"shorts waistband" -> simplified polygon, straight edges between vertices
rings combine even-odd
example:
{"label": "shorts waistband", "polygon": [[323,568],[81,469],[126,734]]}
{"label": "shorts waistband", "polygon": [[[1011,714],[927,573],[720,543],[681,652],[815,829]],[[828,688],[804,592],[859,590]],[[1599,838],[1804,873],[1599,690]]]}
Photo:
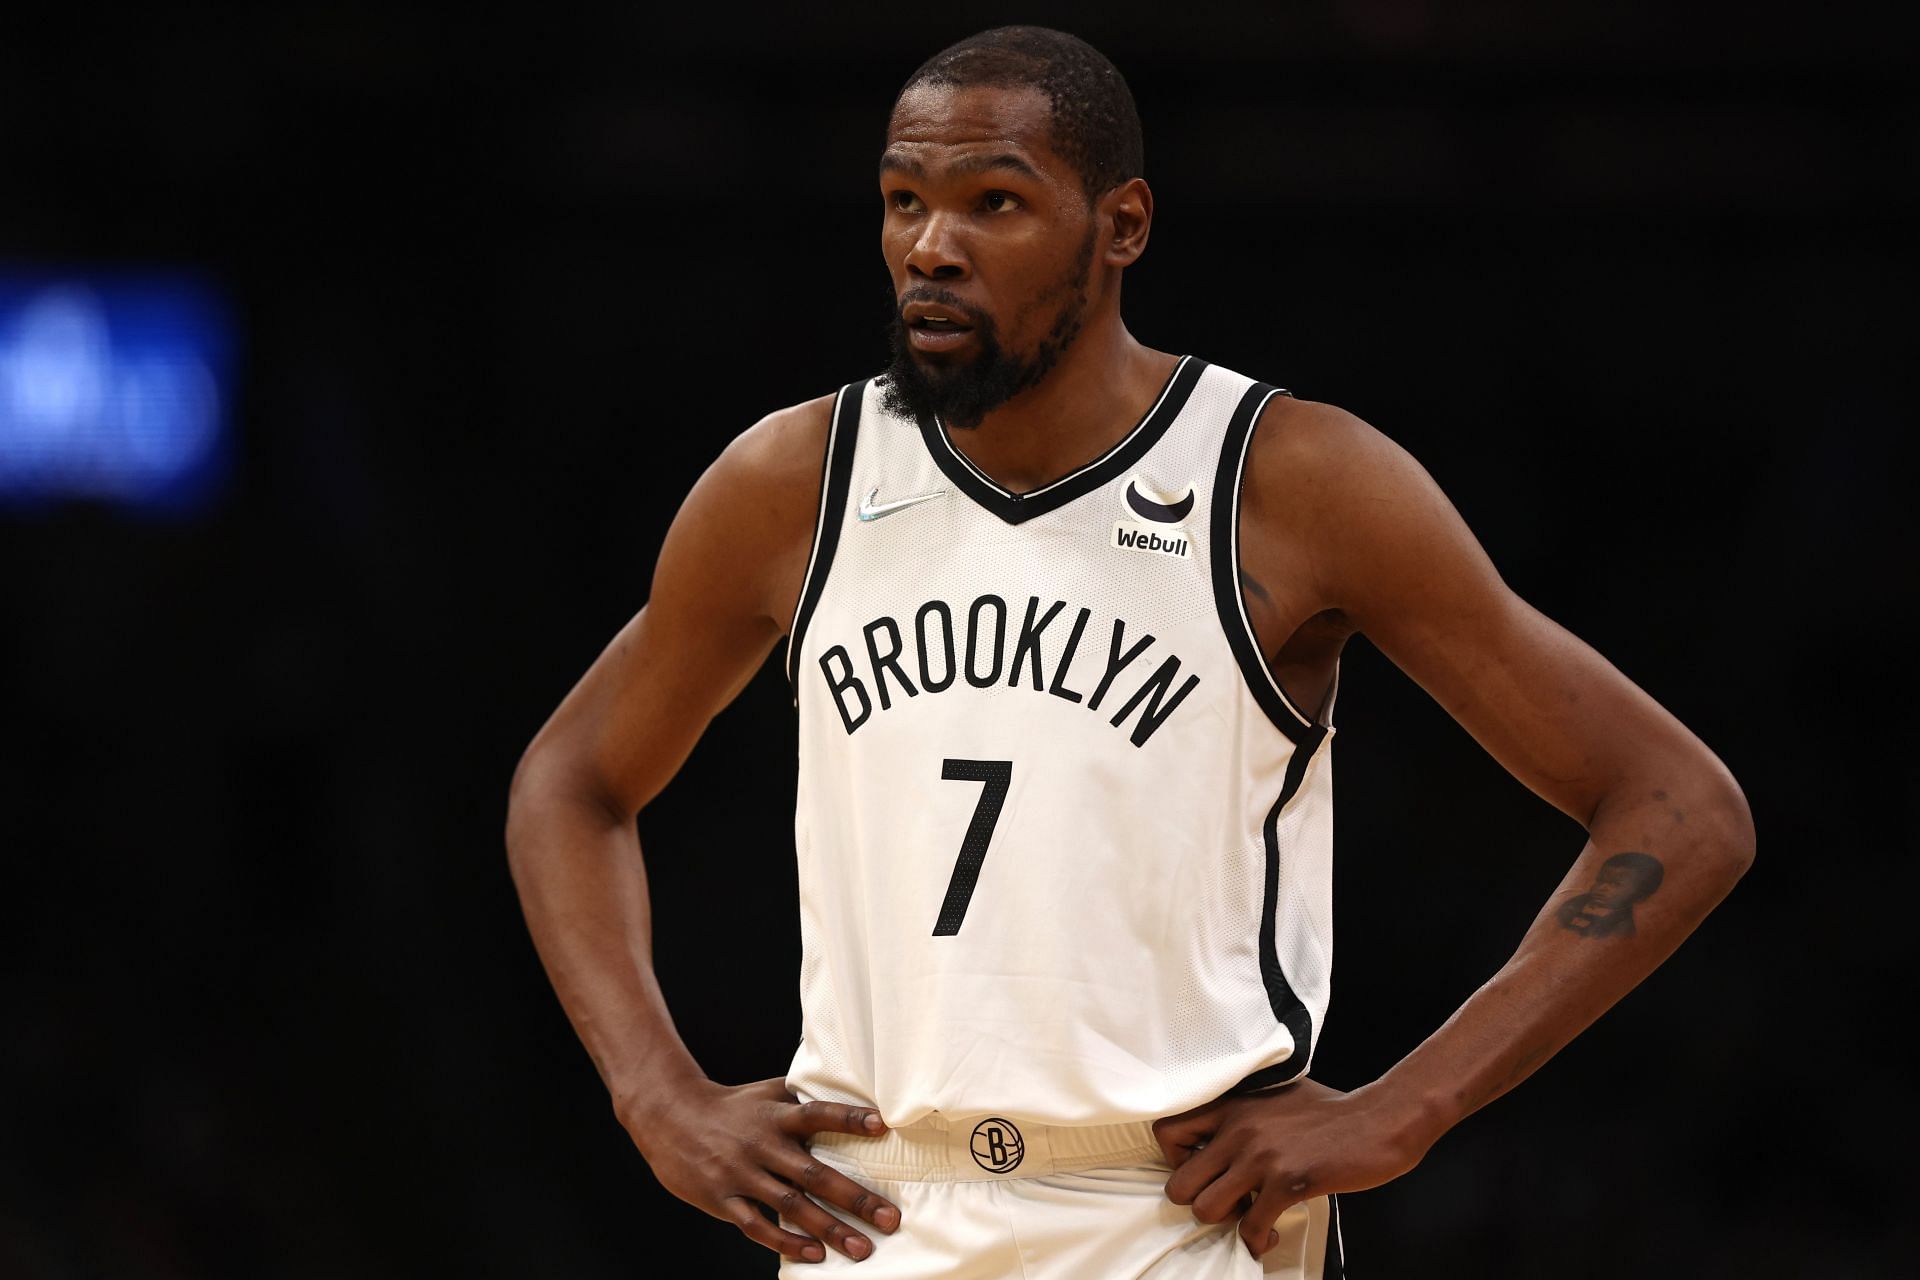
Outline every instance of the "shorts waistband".
{"label": "shorts waistband", "polygon": [[888,1180],[937,1182],[1031,1177],[1103,1167],[1166,1163],[1149,1121],[1096,1126],[1055,1126],[988,1115],[949,1117],[936,1114],[876,1137],[830,1132],[813,1135],[812,1145],[853,1163],[869,1176]]}

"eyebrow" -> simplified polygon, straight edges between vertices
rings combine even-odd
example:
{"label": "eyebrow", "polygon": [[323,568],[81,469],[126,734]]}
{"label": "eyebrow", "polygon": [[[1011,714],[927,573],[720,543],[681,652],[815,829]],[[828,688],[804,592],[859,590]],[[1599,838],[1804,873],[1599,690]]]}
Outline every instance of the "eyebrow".
{"label": "eyebrow", "polygon": [[[961,157],[945,167],[946,173],[953,176],[964,176],[998,170],[1012,171],[1036,182],[1044,181],[1041,174],[1028,162],[1010,153],[987,154],[977,153]],[[879,162],[879,173],[883,176],[892,171],[916,178],[925,178],[927,171],[917,160],[891,153],[883,153]]]}

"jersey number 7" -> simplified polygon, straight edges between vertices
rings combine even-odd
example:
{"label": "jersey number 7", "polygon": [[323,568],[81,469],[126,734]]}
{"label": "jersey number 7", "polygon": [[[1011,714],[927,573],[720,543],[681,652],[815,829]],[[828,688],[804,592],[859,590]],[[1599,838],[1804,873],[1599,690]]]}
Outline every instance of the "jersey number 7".
{"label": "jersey number 7", "polygon": [[941,775],[943,779],[979,782],[984,785],[964,838],[932,936],[952,936],[958,933],[977,883],[986,852],[1009,790],[1012,766],[1010,761],[993,761],[945,759]]}

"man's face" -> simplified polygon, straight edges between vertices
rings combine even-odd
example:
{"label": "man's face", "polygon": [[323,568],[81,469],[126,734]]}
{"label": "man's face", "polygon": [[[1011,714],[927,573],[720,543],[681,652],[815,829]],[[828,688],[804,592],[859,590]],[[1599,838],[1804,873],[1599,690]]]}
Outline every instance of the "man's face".
{"label": "man's face", "polygon": [[893,358],[885,383],[889,408],[916,416],[936,415],[953,427],[974,428],[988,412],[1041,380],[1075,338],[1084,319],[1096,224],[1077,173],[1050,146],[1051,111],[1046,96],[1037,90],[979,87],[960,89],[922,85],[904,95],[893,113],[879,174],[883,205],[882,250],[891,275],[894,299]]}
{"label": "man's face", "polygon": [[1607,866],[1601,870],[1589,895],[1591,904],[1600,913],[1609,912],[1630,905],[1635,901],[1640,879],[1630,868],[1618,866]]}

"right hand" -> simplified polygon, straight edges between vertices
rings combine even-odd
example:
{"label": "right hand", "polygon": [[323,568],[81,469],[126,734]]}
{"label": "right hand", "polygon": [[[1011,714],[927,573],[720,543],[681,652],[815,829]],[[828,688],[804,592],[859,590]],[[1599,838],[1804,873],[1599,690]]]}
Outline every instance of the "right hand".
{"label": "right hand", "polygon": [[[812,1134],[831,1131],[875,1138],[887,1131],[877,1111],[855,1105],[818,1101],[799,1104],[779,1077],[739,1087],[705,1081],[674,1097],[670,1104],[619,1118],[664,1188],[712,1216],[733,1223],[749,1238],[793,1261],[818,1262],[825,1258],[823,1243],[857,1262],[871,1255],[873,1243],[814,1201],[831,1204],[889,1234],[898,1228],[899,1209],[813,1156],[805,1141]],[[801,1229],[805,1234],[785,1230],[762,1213],[763,1206]]]}

